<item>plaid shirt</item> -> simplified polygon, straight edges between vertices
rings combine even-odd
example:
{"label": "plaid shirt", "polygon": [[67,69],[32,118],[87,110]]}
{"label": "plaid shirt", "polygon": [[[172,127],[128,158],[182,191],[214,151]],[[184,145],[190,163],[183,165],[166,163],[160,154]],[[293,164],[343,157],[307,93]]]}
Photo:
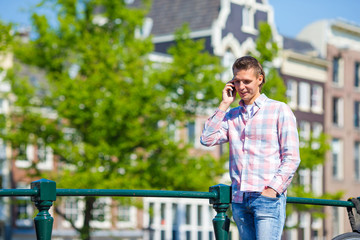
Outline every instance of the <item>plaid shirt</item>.
{"label": "plaid shirt", "polygon": [[253,116],[249,115],[246,110],[244,103],[240,101],[240,106],[229,111],[227,113],[218,109],[215,112],[207,121],[200,140],[203,145],[207,146],[211,146],[229,142],[229,167],[232,184],[232,190],[233,202],[242,202],[243,192],[262,192],[265,187],[271,187],[280,194],[285,193],[300,162],[299,147],[299,141],[295,116],[289,107],[284,103],[267,98],[263,93],[255,100]]}

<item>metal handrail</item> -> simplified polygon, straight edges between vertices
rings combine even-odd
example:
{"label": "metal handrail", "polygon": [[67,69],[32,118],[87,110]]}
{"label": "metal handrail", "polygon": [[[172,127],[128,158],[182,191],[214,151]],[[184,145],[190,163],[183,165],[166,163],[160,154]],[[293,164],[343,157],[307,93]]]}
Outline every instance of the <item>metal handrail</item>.
{"label": "metal handrail", "polygon": [[[57,196],[101,196],[116,197],[120,196],[125,197],[151,197],[174,198],[189,198],[208,199],[217,213],[213,220],[214,231],[216,240],[227,240],[229,236],[229,229],[230,221],[226,214],[231,202],[231,187],[226,185],[220,184],[209,188],[209,192],[183,191],[151,190],[135,190],[113,189],[57,189],[54,181],[43,179],[31,183],[31,189],[0,189],[0,197],[15,197],[17,196],[30,197],[39,211],[38,215],[34,218],[37,240],[50,240],[52,231],[53,219],[49,212],[50,209]],[[290,203],[342,207],[354,207],[353,203],[349,201],[345,201],[324,199],[318,199],[294,197],[287,197],[287,202]]]}
{"label": "metal handrail", "polygon": [[209,199],[218,197],[216,192],[204,192],[182,191],[178,191],[156,190],[135,190],[113,189],[56,189],[56,196],[105,196],[114,197],[118,196],[129,197],[157,197],[180,198],[190,198]]}
{"label": "metal handrail", "polygon": [[337,200],[321,199],[304,198],[296,197],[287,197],[287,203],[302,204],[318,205],[325,206],[345,207],[354,207],[354,205],[352,202],[348,201]]}

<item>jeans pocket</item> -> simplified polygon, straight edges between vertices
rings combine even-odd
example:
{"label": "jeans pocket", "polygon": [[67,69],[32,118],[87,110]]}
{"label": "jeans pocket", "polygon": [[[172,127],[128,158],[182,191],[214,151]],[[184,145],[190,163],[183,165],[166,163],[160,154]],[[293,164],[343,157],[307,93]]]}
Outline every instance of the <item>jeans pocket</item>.
{"label": "jeans pocket", "polygon": [[261,194],[260,194],[259,198],[260,196],[261,198],[273,201],[277,201],[281,198],[279,196],[275,197],[276,198],[270,197],[265,196]]}

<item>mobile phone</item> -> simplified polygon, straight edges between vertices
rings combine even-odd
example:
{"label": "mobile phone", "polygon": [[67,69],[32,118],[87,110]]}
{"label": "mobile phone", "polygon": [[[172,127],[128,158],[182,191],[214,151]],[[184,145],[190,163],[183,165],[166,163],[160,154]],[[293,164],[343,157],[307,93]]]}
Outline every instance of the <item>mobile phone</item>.
{"label": "mobile phone", "polygon": [[231,87],[231,90],[228,91],[228,95],[229,97],[233,97],[235,95],[235,91],[236,91],[234,87]]}

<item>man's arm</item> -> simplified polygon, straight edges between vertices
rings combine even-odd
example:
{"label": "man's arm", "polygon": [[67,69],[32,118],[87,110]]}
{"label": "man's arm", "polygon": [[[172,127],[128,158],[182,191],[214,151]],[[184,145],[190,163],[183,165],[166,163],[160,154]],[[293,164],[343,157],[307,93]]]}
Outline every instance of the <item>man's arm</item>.
{"label": "man's arm", "polygon": [[201,144],[205,146],[211,146],[223,143],[228,141],[228,127],[227,123],[225,119],[226,112],[229,107],[236,97],[236,92],[232,97],[228,94],[234,86],[233,84],[229,82],[225,86],[222,92],[222,100],[218,108],[212,116],[208,119],[206,123],[200,139]]}
{"label": "man's arm", "polygon": [[282,104],[282,106],[280,109],[278,121],[278,135],[280,147],[280,153],[281,163],[279,167],[277,172],[272,180],[268,185],[267,191],[275,190],[277,193],[282,194],[287,188],[290,184],[292,180],[294,174],[298,167],[300,163],[299,144],[299,140],[296,122],[296,118],[290,108],[286,104]]}

